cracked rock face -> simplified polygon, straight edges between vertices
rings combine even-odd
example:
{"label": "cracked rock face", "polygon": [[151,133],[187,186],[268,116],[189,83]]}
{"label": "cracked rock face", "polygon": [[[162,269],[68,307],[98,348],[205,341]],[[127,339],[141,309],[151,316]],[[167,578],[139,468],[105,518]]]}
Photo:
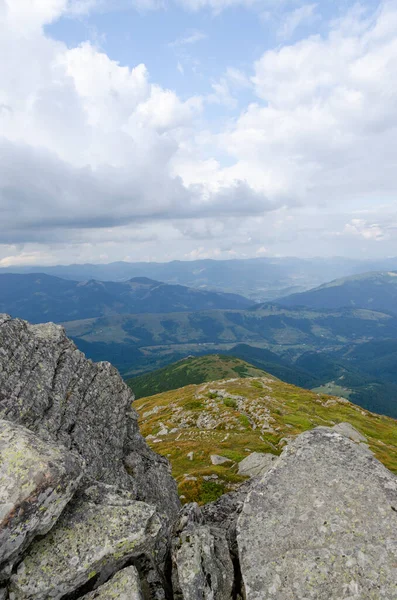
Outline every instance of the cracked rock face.
{"label": "cracked rock face", "polygon": [[128,562],[133,560],[142,561],[144,556],[154,572],[162,561],[162,545],[166,530],[164,522],[158,514],[155,507],[129,498],[127,494],[118,494],[116,489],[96,490],[95,486],[68,506],[55,526],[43,539],[33,542],[25,555],[16,572],[12,575],[9,590],[10,600],[45,600],[49,598],[58,600],[90,582],[93,588],[98,587]]}
{"label": "cracked rock face", "polygon": [[301,435],[292,441],[271,469],[247,496],[238,523],[238,549],[247,600],[321,600],[340,599],[375,600],[397,598],[397,478],[375,459],[368,449],[340,435],[331,429],[321,427]]}
{"label": "cracked rock face", "polygon": [[224,530],[204,524],[200,508],[195,504],[185,506],[182,511],[178,522],[175,528],[175,534],[172,541],[173,589],[175,600],[230,600],[232,596],[234,577],[233,567],[228,544]]}
{"label": "cracked rock face", "polygon": [[5,577],[10,572],[13,563],[35,536],[47,533],[55,523],[66,505],[71,499],[80,482],[83,464],[81,458],[67,451],[60,445],[44,442],[25,428],[0,419],[0,572],[2,565]]}
{"label": "cracked rock face", "polygon": [[96,591],[88,593],[82,597],[82,600],[143,600],[139,576],[137,570],[133,565],[118,572],[111,580],[99,587]]}
{"label": "cracked rock face", "polygon": [[[137,499],[159,505],[160,497],[158,486],[160,482],[164,499],[161,509],[171,516],[175,515],[180,505],[175,483],[170,474],[168,461],[149,449],[139,432],[136,413],[131,406],[133,396],[115,368],[105,362],[94,364],[83,355],[67,337],[62,327],[53,324],[35,325],[0,314],[0,418],[25,426],[44,440],[59,442],[85,459],[88,477],[126,489],[133,490]],[[135,468],[129,468],[126,464],[127,457],[129,462]]]}

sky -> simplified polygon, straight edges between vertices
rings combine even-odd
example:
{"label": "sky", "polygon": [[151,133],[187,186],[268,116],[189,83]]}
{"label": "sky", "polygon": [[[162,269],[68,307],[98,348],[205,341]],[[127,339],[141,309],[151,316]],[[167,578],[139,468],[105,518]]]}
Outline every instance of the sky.
{"label": "sky", "polygon": [[78,262],[155,261],[276,256],[317,256],[380,257],[397,256],[397,1],[303,0],[0,0],[0,266],[66,264]]}

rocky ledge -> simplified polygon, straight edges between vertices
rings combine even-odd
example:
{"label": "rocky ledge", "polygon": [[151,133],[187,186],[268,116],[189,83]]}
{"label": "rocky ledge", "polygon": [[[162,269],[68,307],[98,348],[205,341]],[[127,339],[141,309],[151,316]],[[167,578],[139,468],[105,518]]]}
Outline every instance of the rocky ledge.
{"label": "rocky ledge", "polygon": [[0,314],[0,600],[72,600],[83,599],[158,600],[359,600],[397,599],[397,478],[372,455],[362,435],[345,422],[332,428],[318,427],[291,440],[279,458],[254,455],[240,467],[250,478],[235,491],[208,505],[189,504],[181,508],[168,462],[148,448],[138,429],[136,414],[132,407],[133,397],[115,369],[108,363],[93,364],[68,340],[62,328],[52,324],[34,325]]}

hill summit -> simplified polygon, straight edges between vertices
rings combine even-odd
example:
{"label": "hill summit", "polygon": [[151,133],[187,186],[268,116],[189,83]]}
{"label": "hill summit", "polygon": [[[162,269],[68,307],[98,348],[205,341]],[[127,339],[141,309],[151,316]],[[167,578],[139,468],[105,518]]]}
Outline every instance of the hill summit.
{"label": "hill summit", "polygon": [[236,357],[216,354],[195,357],[191,356],[158,370],[129,379],[127,382],[133,391],[136,399],[146,396],[151,396],[158,393],[184,387],[185,385],[202,383],[222,379],[228,379],[234,377],[252,377],[264,375],[264,371]]}
{"label": "hill summit", "polygon": [[178,484],[183,502],[194,501],[205,503],[234,488],[246,478],[239,471],[239,463],[252,453],[262,453],[278,456],[289,441],[301,433],[317,426],[334,426],[342,422],[348,422],[367,438],[369,446],[378,458],[392,471],[397,472],[397,428],[395,419],[374,414],[341,398],[313,392],[287,384],[265,373],[261,377],[235,378],[189,386],[135,401],[134,406],[138,413],[140,428],[149,445],[170,460],[173,474]]}

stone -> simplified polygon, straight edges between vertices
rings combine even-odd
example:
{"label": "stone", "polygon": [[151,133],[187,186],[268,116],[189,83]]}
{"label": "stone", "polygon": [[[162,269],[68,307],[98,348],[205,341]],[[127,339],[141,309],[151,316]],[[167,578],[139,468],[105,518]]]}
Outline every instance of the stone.
{"label": "stone", "polygon": [[367,442],[367,438],[356,429],[349,423],[345,422],[341,422],[343,423],[336,424],[332,429],[338,433],[348,438],[357,443],[363,442],[363,443]]}
{"label": "stone", "polygon": [[253,452],[239,463],[238,470],[238,474],[243,476],[254,477],[264,475],[272,466],[274,462],[277,458],[274,454],[266,453]]}
{"label": "stone", "polygon": [[184,600],[231,600],[234,581],[234,570],[224,530],[202,524],[202,513],[196,504],[188,505],[183,509],[176,527],[172,541],[171,554],[173,570],[172,575],[173,590],[175,599]]}
{"label": "stone", "polygon": [[128,563],[135,563],[145,568],[146,572],[151,574],[157,594],[151,597],[165,598],[158,593],[160,576],[155,565],[161,565],[164,560],[166,532],[163,519],[159,516],[154,506],[133,500],[132,495],[127,492],[118,493],[117,489],[107,486],[94,486],[68,505],[58,522],[46,536],[31,545],[10,581],[9,591],[11,600],[58,600],[69,594],[78,592],[82,587],[88,585],[91,591],[104,583],[115,573]]}
{"label": "stone", "polygon": [[161,505],[161,509],[173,519],[180,507],[176,484],[172,478],[168,461],[150,449],[139,432],[136,412],[132,407],[133,395],[114,367],[106,362],[94,363],[86,358],[67,337],[63,328],[52,323],[33,325],[19,319],[13,319],[7,315],[0,315],[0,418],[22,425],[46,441],[58,442],[79,455],[86,461],[87,477],[133,491],[137,499],[146,502]]}
{"label": "stone", "polygon": [[130,566],[116,573],[109,581],[98,588],[98,589],[83,596],[81,600],[143,600],[143,599],[139,577],[137,570],[134,566]]}
{"label": "stone", "polygon": [[35,536],[45,534],[53,527],[67,503],[71,500],[83,474],[83,463],[79,456],[74,455],[58,444],[44,442],[27,429],[0,419],[0,571],[4,573],[3,578],[7,578],[13,564]]}
{"label": "stone", "polygon": [[339,600],[343,598],[351,600],[390,600],[397,597],[397,478],[380,463],[364,448],[329,428],[321,427],[302,434],[289,444],[275,464],[252,489],[245,500],[237,525],[237,542],[241,569],[247,600]]}
{"label": "stone", "polygon": [[231,460],[225,457],[217,455],[211,455],[210,458],[212,464],[215,465],[220,465],[228,462],[232,462]]}

